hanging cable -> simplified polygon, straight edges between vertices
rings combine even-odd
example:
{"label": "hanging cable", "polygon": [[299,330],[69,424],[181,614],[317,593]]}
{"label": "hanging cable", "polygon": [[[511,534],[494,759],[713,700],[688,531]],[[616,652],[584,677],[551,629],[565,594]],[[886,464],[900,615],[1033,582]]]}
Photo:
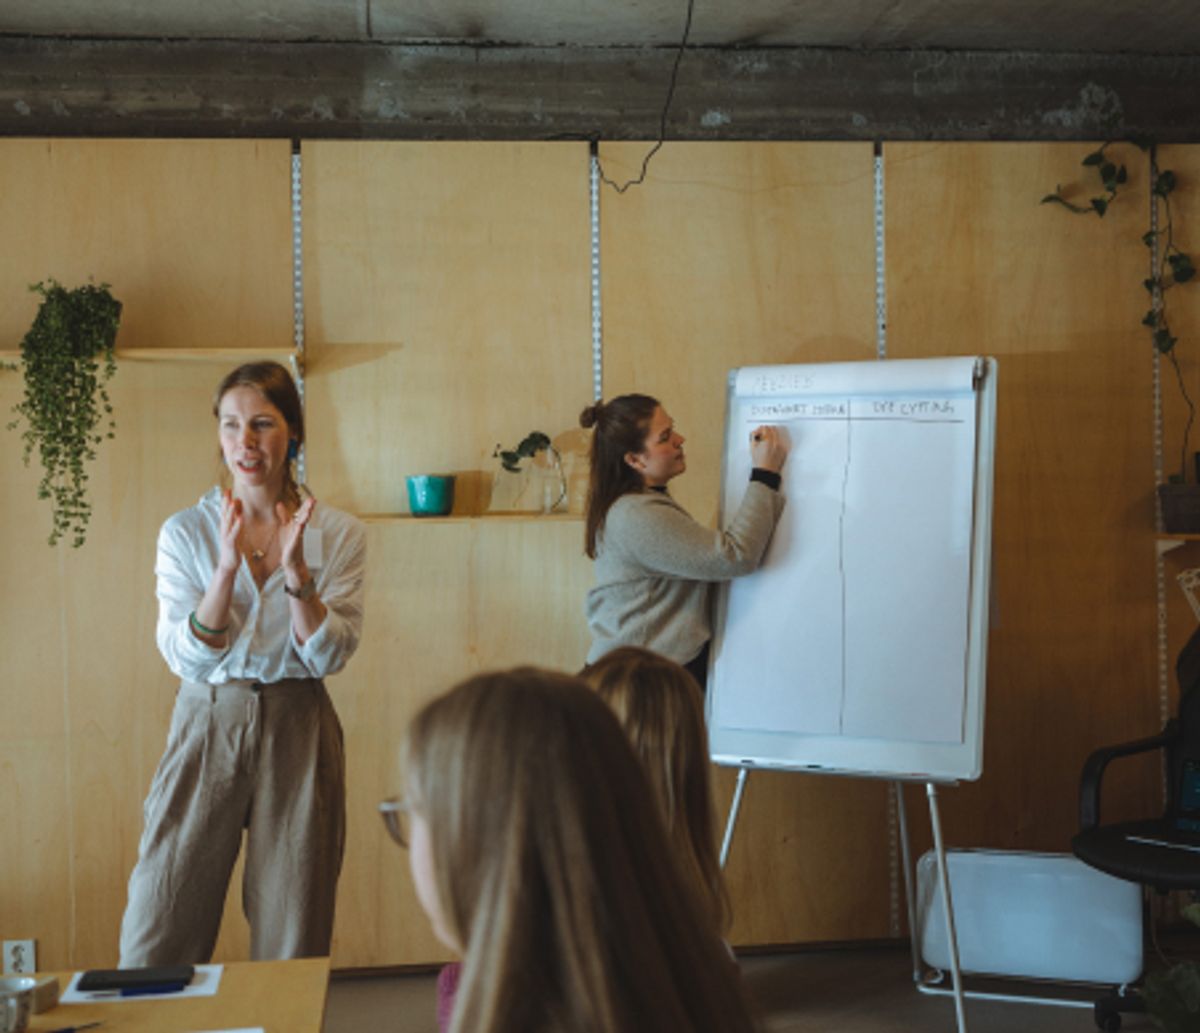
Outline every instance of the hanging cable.
{"label": "hanging cable", "polygon": [[597,156],[596,162],[600,180],[613,188],[619,193],[624,193],[629,187],[642,183],[645,178],[650,160],[665,142],[666,124],[676,85],[679,66],[690,35],[695,0],[688,0],[687,11],[684,31],[675,57],[667,93],[661,114],[658,140],[644,157],[640,174],[622,185],[606,176]]}

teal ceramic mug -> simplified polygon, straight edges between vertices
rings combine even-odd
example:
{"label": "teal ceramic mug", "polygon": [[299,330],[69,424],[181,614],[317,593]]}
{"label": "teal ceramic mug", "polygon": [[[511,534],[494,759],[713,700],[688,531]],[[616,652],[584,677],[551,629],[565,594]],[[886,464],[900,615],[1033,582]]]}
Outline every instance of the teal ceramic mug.
{"label": "teal ceramic mug", "polygon": [[406,477],[409,506],[412,515],[416,517],[437,516],[449,514],[453,508],[455,479],[453,475],[442,476],[434,475],[418,475]]}

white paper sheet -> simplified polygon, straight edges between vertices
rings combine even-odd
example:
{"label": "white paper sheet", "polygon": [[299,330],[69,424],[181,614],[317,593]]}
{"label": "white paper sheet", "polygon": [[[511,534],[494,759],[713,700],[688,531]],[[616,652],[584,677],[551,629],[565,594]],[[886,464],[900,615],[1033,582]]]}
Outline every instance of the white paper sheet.
{"label": "white paper sheet", "polygon": [[195,973],[191,983],[182,990],[172,993],[122,996],[119,991],[101,991],[93,993],[85,993],[78,990],[76,986],[84,973],[80,972],[74,973],[66,990],[60,998],[60,1004],[100,1003],[154,1000],[168,1000],[189,997],[216,996],[224,966],[219,964],[195,966]]}

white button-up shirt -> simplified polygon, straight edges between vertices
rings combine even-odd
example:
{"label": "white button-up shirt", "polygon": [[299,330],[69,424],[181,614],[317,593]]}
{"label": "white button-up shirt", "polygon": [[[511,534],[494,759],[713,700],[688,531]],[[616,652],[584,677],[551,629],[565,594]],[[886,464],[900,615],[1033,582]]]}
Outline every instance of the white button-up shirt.
{"label": "white button-up shirt", "polygon": [[357,648],[362,626],[365,561],[365,529],[357,518],[318,503],[304,533],[305,559],[328,613],[317,631],[301,645],[294,637],[282,566],[273,571],[260,591],[243,556],[233,586],[226,647],[216,649],[195,637],[188,618],[200,603],[215,571],[220,551],[221,490],[214,488],[195,505],[173,515],[162,525],[157,544],[156,574],[159,609],[156,636],[158,647],[171,671],[182,680],[215,685],[243,681],[270,683],[289,678],[323,677],[338,672]]}

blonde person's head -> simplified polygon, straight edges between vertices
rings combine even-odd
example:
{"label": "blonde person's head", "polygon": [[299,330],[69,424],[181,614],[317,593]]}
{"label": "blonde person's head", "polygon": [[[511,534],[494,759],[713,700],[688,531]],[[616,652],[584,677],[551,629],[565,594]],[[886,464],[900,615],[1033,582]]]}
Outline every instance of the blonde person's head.
{"label": "blonde person's head", "polygon": [[713,926],[722,934],[728,926],[729,914],[728,899],[716,849],[714,812],[710,781],[710,760],[701,689],[691,674],[680,665],[646,649],[623,646],[607,654],[583,672],[583,676],[616,715],[646,771],[669,832],[681,868],[706,905]]}
{"label": "blonde person's head", "polygon": [[442,925],[464,960],[451,1028],[458,1033],[531,1033],[537,1031],[728,1033],[753,1029],[734,969],[696,910],[694,896],[677,871],[645,776],[613,714],[580,679],[531,667],[473,677],[424,707],[409,727],[403,753],[408,808],[424,826]]}

